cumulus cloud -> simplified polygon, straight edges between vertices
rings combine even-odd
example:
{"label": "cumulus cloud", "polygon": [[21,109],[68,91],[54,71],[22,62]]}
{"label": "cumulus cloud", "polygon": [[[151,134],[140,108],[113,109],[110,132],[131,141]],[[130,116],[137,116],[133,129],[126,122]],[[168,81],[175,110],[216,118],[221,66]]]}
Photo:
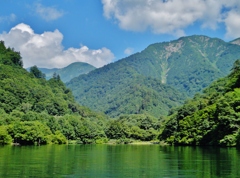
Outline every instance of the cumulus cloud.
{"label": "cumulus cloud", "polygon": [[106,0],[102,0],[103,7],[104,11],[104,16],[108,19],[113,19],[122,29],[134,31],[144,31],[150,28],[154,33],[161,34],[172,34],[178,36],[184,35],[184,29],[189,26],[197,22],[200,22],[202,28],[209,28],[215,31],[218,27],[219,23],[225,23],[228,33],[236,27],[231,25],[230,18],[234,16],[234,18],[240,15],[239,11],[240,5],[240,0],[172,0]]}
{"label": "cumulus cloud", "polygon": [[130,48],[126,48],[124,51],[124,54],[129,55],[133,54],[134,50],[135,49],[128,47]]}
{"label": "cumulus cloud", "polygon": [[105,48],[97,49],[96,50],[90,49],[86,46],[81,46],[78,48],[70,48],[65,51],[62,45],[63,35],[57,30],[50,32],[45,32],[41,34],[36,34],[30,26],[25,24],[21,23],[11,29],[8,33],[4,32],[5,33],[0,34],[0,40],[3,40],[5,42],[6,46],[13,47],[16,51],[20,51],[24,63],[24,67],[29,67],[35,65],[39,67],[43,67],[50,68],[58,67],[59,68],[64,67],[74,62],[85,62],[90,64],[96,67],[100,67],[113,61],[114,57],[113,53],[109,49]]}
{"label": "cumulus cloud", "polygon": [[13,14],[11,14],[8,16],[0,16],[0,23],[3,22],[12,22],[16,20],[16,15],[12,13]]}
{"label": "cumulus cloud", "polygon": [[226,37],[229,38],[235,38],[240,37],[240,13],[239,13],[235,11],[230,11],[232,12],[229,12],[225,20],[226,28],[227,34],[226,32]]}
{"label": "cumulus cloud", "polygon": [[47,21],[50,21],[55,20],[63,16],[64,14],[65,13],[61,10],[57,10],[56,8],[52,7],[44,7],[41,3],[40,5],[39,3],[35,5],[35,9],[37,14],[42,18]]}

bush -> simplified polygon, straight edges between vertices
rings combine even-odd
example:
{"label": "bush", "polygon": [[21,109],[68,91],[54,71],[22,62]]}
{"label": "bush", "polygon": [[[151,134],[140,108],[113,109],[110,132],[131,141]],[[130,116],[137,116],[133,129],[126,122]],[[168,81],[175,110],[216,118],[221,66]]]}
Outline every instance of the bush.
{"label": "bush", "polygon": [[51,142],[55,144],[66,144],[67,143],[67,139],[66,138],[60,131],[56,131],[54,135],[52,135],[52,138]]}
{"label": "bush", "polygon": [[6,126],[0,126],[0,145],[2,145],[11,144],[12,142],[12,138],[8,133]]}

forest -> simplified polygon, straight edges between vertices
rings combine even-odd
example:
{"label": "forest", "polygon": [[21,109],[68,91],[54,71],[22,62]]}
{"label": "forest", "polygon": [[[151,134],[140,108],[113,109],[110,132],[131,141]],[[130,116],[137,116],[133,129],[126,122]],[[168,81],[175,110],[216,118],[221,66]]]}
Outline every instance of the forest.
{"label": "forest", "polygon": [[208,87],[204,90],[202,94],[196,94],[193,99],[186,101],[184,105],[180,107],[171,113],[163,131],[160,136],[160,139],[164,140],[168,143],[174,145],[203,145],[226,146],[236,146],[240,145],[240,98],[240,60],[236,60],[229,75],[214,82]]}
{"label": "forest", "polygon": [[[129,98],[135,98],[139,106],[132,106],[132,108],[124,108],[128,96],[125,96],[120,106],[116,106],[113,99],[112,105],[115,109],[130,110],[130,114],[123,114],[113,117],[100,112],[93,111],[86,107],[79,105],[75,100],[71,90],[66,87],[58,74],[53,73],[53,77],[47,80],[45,74],[39,70],[37,66],[33,66],[28,71],[23,68],[23,64],[20,52],[16,52],[13,48],[6,48],[2,40],[0,43],[0,144],[29,145],[60,144],[68,144],[72,143],[85,144],[100,144],[112,142],[119,144],[127,144],[136,141],[149,141],[153,143],[163,142],[170,145],[207,145],[230,146],[236,146],[240,145],[240,77],[240,60],[236,60],[229,75],[215,81],[201,93],[197,93],[192,99],[188,99],[180,106],[181,103],[174,105],[171,101],[183,100],[185,96],[177,92],[173,88],[161,84],[158,80],[147,77],[142,77],[134,72],[122,73],[120,74],[132,76],[123,82],[130,84],[129,88],[125,88],[129,93]],[[155,106],[164,107],[161,103],[171,105],[172,109],[167,113],[160,115],[157,110],[153,110],[149,108],[148,102]],[[162,98],[158,96],[158,92],[162,93],[166,96],[169,94],[168,98]],[[95,93],[98,95],[104,95],[104,88],[101,93]],[[145,100],[138,100],[139,96],[145,98]],[[100,105],[97,101],[91,100],[91,102]],[[135,85],[130,85],[131,80]],[[112,87],[110,84],[105,87]],[[93,70],[91,73],[98,72]],[[118,85],[124,87],[124,85]]]}
{"label": "forest", "polygon": [[[0,43],[0,130],[0,144],[16,144],[25,145],[60,144],[68,143],[74,140],[78,143],[86,144],[95,143],[106,143],[110,139],[114,139],[123,140],[119,142],[124,142],[128,139],[151,140],[157,138],[158,128],[158,120],[153,117],[145,115],[141,115],[128,122],[130,116],[120,118],[121,121],[111,119],[105,114],[93,112],[91,110],[76,103],[71,92],[61,80],[60,76],[54,73],[51,79],[45,80],[45,74],[40,71],[36,66],[31,67],[29,72],[23,68],[23,64],[20,53],[10,48],[6,48],[2,40]],[[131,124],[135,122],[138,124]]]}

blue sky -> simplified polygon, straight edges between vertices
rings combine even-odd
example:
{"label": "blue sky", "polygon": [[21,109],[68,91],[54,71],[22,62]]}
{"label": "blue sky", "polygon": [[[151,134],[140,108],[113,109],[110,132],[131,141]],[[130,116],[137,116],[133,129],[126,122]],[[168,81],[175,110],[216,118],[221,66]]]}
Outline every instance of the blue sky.
{"label": "blue sky", "polygon": [[73,62],[79,61],[89,63],[97,67],[110,63],[142,50],[152,43],[174,40],[182,36],[187,36],[197,34],[220,38],[227,41],[240,37],[240,0],[135,0],[61,0],[57,1],[41,0],[0,0],[0,40],[3,40],[7,46],[14,47],[15,50],[20,51],[23,58],[24,67],[35,65],[48,68],[59,67],[63,67]]}

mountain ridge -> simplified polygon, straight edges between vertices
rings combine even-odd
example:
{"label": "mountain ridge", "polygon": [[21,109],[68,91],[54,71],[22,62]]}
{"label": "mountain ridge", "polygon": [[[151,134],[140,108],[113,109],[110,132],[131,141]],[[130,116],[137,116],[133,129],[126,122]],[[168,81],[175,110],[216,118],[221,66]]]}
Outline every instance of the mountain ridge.
{"label": "mountain ridge", "polygon": [[[110,106],[109,102],[115,98],[115,102],[122,100],[121,98],[128,94],[128,93],[121,92],[121,96],[114,96],[114,92],[109,97],[100,99],[101,97],[99,93],[110,93],[114,89],[116,94],[117,95],[118,89],[124,90],[123,82],[126,80],[132,81],[134,86],[135,78],[137,76],[141,76],[146,79],[148,77],[150,82],[157,80],[159,84],[169,86],[175,90],[175,92],[181,92],[184,97],[175,106],[182,102],[188,97],[192,97],[195,93],[200,92],[203,88],[207,87],[210,83],[219,78],[225,76],[229,73],[233,63],[240,55],[240,46],[226,42],[217,38],[212,38],[205,36],[194,35],[189,37],[183,37],[172,41],[152,44],[142,51],[93,71],[85,75],[82,75],[68,82],[67,85],[72,90],[75,97],[78,102],[95,110],[109,113]],[[122,112],[124,113],[117,112],[112,115],[116,116],[122,114],[129,114],[133,112],[128,113]],[[91,103],[95,100],[100,103],[98,107]],[[159,111],[158,114],[161,115],[168,111]],[[135,105],[137,104],[130,101],[129,105]],[[125,87],[132,85],[130,81]],[[160,98],[161,93],[157,92]],[[138,97],[143,99],[143,95]],[[166,104],[170,110],[170,105]],[[109,85],[113,87],[104,87]],[[99,108],[105,108],[103,110]]]}
{"label": "mountain ridge", "polygon": [[240,45],[240,38],[236,38],[238,39],[235,39],[231,41],[230,42],[230,43]]}
{"label": "mountain ridge", "polygon": [[[54,73],[58,74],[63,82],[65,83],[69,81],[75,77],[76,77],[82,74],[86,74],[95,69],[96,69],[95,67],[87,63],[81,62],[74,62],[65,67],[61,68],[54,68],[50,69],[46,68],[40,68],[38,69],[46,75],[46,79],[48,79],[52,78]],[[28,72],[30,68],[27,68]]]}

